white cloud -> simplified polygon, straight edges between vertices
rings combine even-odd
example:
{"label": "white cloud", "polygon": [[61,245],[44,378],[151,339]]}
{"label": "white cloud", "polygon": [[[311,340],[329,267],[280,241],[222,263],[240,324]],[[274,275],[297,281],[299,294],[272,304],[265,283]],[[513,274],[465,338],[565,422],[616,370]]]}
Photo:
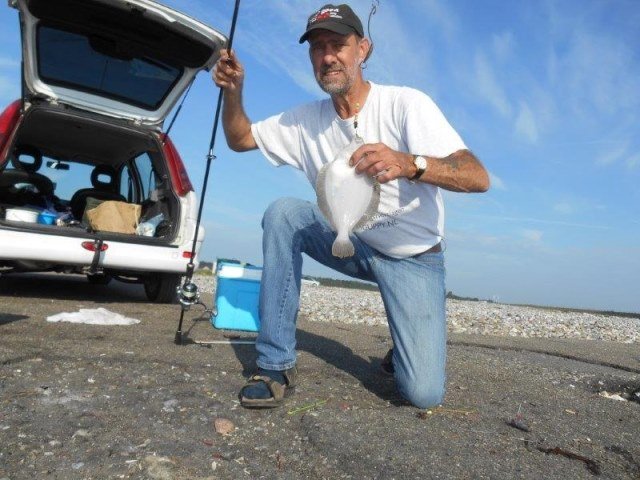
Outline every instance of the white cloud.
{"label": "white cloud", "polygon": [[446,2],[435,0],[413,0],[410,5],[410,8],[414,9],[418,15],[425,19],[429,24],[431,32],[434,29],[441,32],[449,41],[454,40],[458,29],[459,20],[451,10],[446,6]]}
{"label": "white cloud", "polygon": [[554,129],[559,118],[559,114],[557,106],[557,102],[552,93],[537,82],[533,81],[527,83],[526,88],[529,93],[528,96],[527,106],[531,109],[533,116],[536,121],[536,127],[539,133]]}
{"label": "white cloud", "polygon": [[507,190],[506,186],[502,179],[493,173],[489,171],[489,175],[491,187],[493,189],[503,190]]}
{"label": "white cloud", "polygon": [[465,245],[471,245],[494,246],[498,245],[504,242],[505,240],[499,236],[481,233],[475,230],[467,230],[450,228],[447,232],[446,239],[450,244]]}
{"label": "white cloud", "polygon": [[[636,51],[637,39],[638,9],[633,7],[633,2],[620,2],[614,10],[606,3],[590,0],[581,4],[574,2],[543,2],[539,5],[547,22],[537,30],[545,32],[546,56],[544,60],[546,69],[543,81],[546,92],[552,93],[555,99],[554,115],[549,119],[539,115],[539,106],[529,97],[528,102],[534,113],[541,131],[566,131],[566,141],[580,140],[583,144],[597,138],[606,137],[609,142],[632,136],[637,137],[640,120],[640,65]],[[595,163],[601,166],[621,160],[607,152]]]}
{"label": "white cloud", "polygon": [[590,224],[573,222],[550,220],[541,218],[523,217],[518,217],[503,215],[499,215],[477,214],[471,215],[464,213],[457,213],[456,215],[461,217],[468,216],[479,219],[483,219],[494,220],[507,223],[518,223],[522,224],[529,223],[548,225],[553,225],[562,227],[591,229],[598,230],[611,230],[610,226],[599,224]]}
{"label": "white cloud", "polygon": [[538,129],[536,121],[532,112],[528,105],[524,102],[521,102],[520,109],[515,124],[515,131],[517,135],[525,139],[534,145],[538,139]]}
{"label": "white cloud", "polygon": [[[15,100],[20,98],[20,91],[19,80],[10,76],[0,75],[0,99],[3,104],[7,102]],[[4,108],[5,105],[0,105],[0,109]]]}
{"label": "white cloud", "polygon": [[[287,76],[302,89],[316,97],[325,96],[316,83],[309,60],[307,44],[298,45],[298,38],[303,33],[307,18],[314,8],[320,5],[312,5],[307,2],[295,2],[277,1],[261,2],[248,0],[241,11],[242,22],[238,24],[238,32],[234,45],[243,49],[245,55],[249,55],[272,71]],[[416,32],[407,32],[393,4],[384,4],[371,19],[371,34],[375,47],[364,76],[378,83],[405,84],[410,81],[415,87],[433,83],[428,49],[421,48],[420,55],[416,55],[414,46]],[[350,4],[366,25],[371,3],[367,0],[356,0]],[[390,65],[403,65],[402,69],[388,67]],[[409,76],[405,75],[407,71],[414,72]]]}
{"label": "white cloud", "polygon": [[504,32],[500,34],[493,34],[492,39],[493,51],[497,59],[504,62],[506,60],[510,57],[513,51],[514,43],[514,38],[512,32]]}
{"label": "white cloud", "polygon": [[[234,45],[245,51],[244,55],[249,55],[272,71],[289,77],[300,87],[314,96],[319,96],[321,93],[313,77],[305,46],[298,44],[297,40],[304,29],[308,8],[303,8],[298,4],[291,5],[290,11],[285,15],[283,10],[285,6],[280,2],[252,2],[242,10],[242,23],[239,27],[237,38]],[[247,78],[251,76],[252,72],[248,71]]]}
{"label": "white cloud", "polygon": [[628,149],[628,142],[611,150],[606,151],[608,152],[603,152],[595,161],[596,165],[601,166],[607,166],[617,162],[623,158],[626,153]]}
{"label": "white cloud", "polygon": [[16,69],[20,67],[20,60],[12,59],[14,58],[4,57],[0,57],[0,68],[16,68]]}
{"label": "white cloud", "polygon": [[553,210],[558,213],[567,215],[573,213],[574,209],[571,204],[570,204],[566,202],[562,202],[553,206]]}
{"label": "white cloud", "polygon": [[[391,2],[387,2],[380,6],[371,21],[371,34],[375,48],[364,73],[366,78],[371,78],[374,82],[401,85],[408,85],[423,89],[429,90],[431,95],[436,95],[437,83],[434,73],[436,69],[432,63],[431,45],[428,39],[428,33],[417,31],[408,31],[402,18]],[[367,7],[358,10],[362,20],[365,25],[371,3],[364,2]],[[416,50],[416,44],[420,45],[419,51]]]}
{"label": "white cloud", "polygon": [[592,109],[605,114],[637,108],[640,103],[640,78],[633,48],[622,40],[611,36],[602,31],[592,32],[585,29],[575,28],[570,43],[570,47],[564,58],[559,59],[561,74],[557,77],[565,82],[575,110],[590,116]]}
{"label": "white cloud", "polygon": [[631,170],[640,167],[640,153],[638,153],[628,158],[626,161],[627,168]]}
{"label": "white cloud", "polygon": [[499,83],[493,69],[483,53],[478,52],[475,57],[475,70],[474,74],[479,95],[491,105],[498,113],[504,117],[510,117],[512,108],[502,87]]}
{"label": "white cloud", "polygon": [[525,240],[535,243],[537,243],[541,242],[543,236],[543,232],[539,230],[535,230],[527,229],[528,230],[523,230],[521,233]]}
{"label": "white cloud", "polygon": [[555,50],[551,49],[548,54],[547,59],[547,79],[551,84],[555,84],[558,78],[560,66],[559,68],[559,61],[558,56]]}

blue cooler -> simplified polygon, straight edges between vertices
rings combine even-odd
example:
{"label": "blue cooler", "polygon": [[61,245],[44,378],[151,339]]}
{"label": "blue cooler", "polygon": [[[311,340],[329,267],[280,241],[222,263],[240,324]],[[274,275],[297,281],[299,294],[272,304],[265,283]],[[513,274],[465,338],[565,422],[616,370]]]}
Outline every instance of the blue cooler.
{"label": "blue cooler", "polygon": [[214,314],[211,318],[212,325],[218,329],[238,330],[255,332],[259,331],[260,323],[258,308],[262,268],[244,264],[219,261],[216,268],[217,286],[216,290]]}

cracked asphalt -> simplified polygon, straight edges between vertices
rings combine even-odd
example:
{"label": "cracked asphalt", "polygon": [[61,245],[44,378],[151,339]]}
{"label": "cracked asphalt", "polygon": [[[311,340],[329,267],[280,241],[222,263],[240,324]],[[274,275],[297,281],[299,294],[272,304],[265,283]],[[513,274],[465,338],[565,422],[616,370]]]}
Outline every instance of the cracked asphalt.
{"label": "cracked asphalt", "polygon": [[[59,275],[3,275],[0,279],[0,479],[96,479],[117,478],[196,479],[280,478],[285,479],[484,479],[640,479],[640,402],[640,350],[637,345],[587,341],[453,335],[448,342],[448,394],[442,407],[426,411],[404,404],[395,392],[393,381],[378,373],[378,364],[391,344],[387,328],[321,323],[300,318],[298,331],[300,384],[284,408],[268,411],[247,411],[238,406],[237,393],[252,370],[254,355],[252,345],[221,343],[174,345],[179,306],[147,304],[141,287],[114,283],[108,286],[91,286],[84,278]],[[133,326],[99,326],[45,322],[48,315],[101,307],[142,321]],[[199,306],[186,313],[183,329],[191,340],[225,343],[238,333],[214,330]],[[215,428],[219,419],[227,419],[227,432]],[[252,335],[240,334],[243,341]]]}

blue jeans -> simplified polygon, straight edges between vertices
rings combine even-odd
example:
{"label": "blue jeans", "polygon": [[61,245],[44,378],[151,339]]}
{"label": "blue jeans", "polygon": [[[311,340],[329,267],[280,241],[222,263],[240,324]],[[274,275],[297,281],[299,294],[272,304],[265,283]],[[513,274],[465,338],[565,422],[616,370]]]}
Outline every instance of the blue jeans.
{"label": "blue jeans", "polygon": [[296,321],[299,304],[302,269],[302,253],[335,270],[352,277],[377,283],[386,311],[394,347],[393,360],[395,380],[400,394],[411,403],[423,409],[442,403],[445,391],[446,327],[445,310],[444,257],[442,253],[426,253],[403,259],[397,259],[383,255],[352,235],[355,251],[355,256],[343,259],[332,256],[331,248],[336,236],[316,205],[306,201],[285,197],[272,203],[266,211],[263,220],[263,268],[260,299],[261,328],[257,338],[258,367],[272,370],[285,370],[293,367],[296,361]]}

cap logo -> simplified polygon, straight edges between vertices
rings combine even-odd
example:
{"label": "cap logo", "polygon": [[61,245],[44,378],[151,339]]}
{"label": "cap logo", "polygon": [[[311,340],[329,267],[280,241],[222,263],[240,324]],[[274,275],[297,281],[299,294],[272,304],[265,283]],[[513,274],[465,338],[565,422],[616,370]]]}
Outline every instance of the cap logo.
{"label": "cap logo", "polygon": [[339,15],[339,9],[335,8],[328,8],[326,9],[322,9],[315,14],[309,21],[309,24],[315,23],[317,22],[326,20],[332,18],[338,19],[342,20],[343,16]]}
{"label": "cap logo", "polygon": [[347,4],[337,5],[328,4],[323,6],[312,14],[308,19],[305,33],[299,38],[299,43],[303,43],[304,41],[308,40],[310,32],[315,29],[323,29],[345,36],[354,32],[360,37],[364,37],[363,27],[360,20]]}

